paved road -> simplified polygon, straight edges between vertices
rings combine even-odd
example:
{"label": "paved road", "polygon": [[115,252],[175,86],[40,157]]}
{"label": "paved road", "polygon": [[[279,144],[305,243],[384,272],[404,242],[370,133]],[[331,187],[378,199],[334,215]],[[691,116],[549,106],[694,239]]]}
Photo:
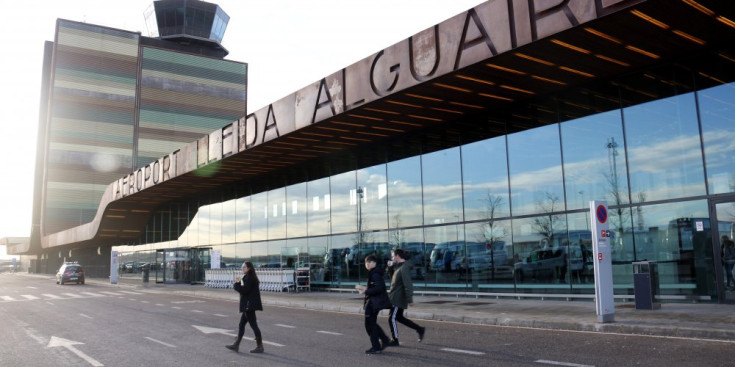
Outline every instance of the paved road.
{"label": "paved road", "polygon": [[[80,286],[58,286],[48,277],[17,276],[0,278],[0,312],[3,316],[3,332],[0,336],[0,351],[3,365],[42,366],[54,365],[69,366],[127,366],[153,363],[158,366],[229,365],[255,362],[270,366],[369,366],[386,363],[408,366],[440,366],[455,365],[478,366],[538,366],[556,364],[579,366],[610,366],[633,365],[659,366],[694,365],[728,365],[733,346],[731,342],[675,338],[668,338],[481,325],[420,320],[428,329],[426,341],[418,343],[413,332],[402,327],[402,347],[390,348],[380,356],[367,356],[362,352],[370,346],[362,326],[362,315],[354,312],[314,311],[300,307],[278,306],[271,302],[258,316],[266,341],[266,353],[262,355],[236,354],[222,348],[233,339],[238,316],[234,299],[192,297],[182,288],[178,291],[129,287],[113,287],[93,282]],[[360,303],[353,294],[345,302]],[[252,341],[246,341],[244,350],[252,348]],[[385,327],[386,320],[383,316],[379,321]]]}

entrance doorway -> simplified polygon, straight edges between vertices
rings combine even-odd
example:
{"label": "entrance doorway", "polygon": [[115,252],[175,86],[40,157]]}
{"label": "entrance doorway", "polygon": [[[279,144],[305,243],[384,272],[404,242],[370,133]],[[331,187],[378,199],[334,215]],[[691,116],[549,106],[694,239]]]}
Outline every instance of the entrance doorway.
{"label": "entrance doorway", "polygon": [[205,282],[205,270],[211,267],[211,248],[189,248],[187,249],[164,249],[156,251],[156,268],[155,277],[156,283],[173,284],[196,284]]}
{"label": "entrance doorway", "polygon": [[[722,303],[735,303],[735,275],[733,275],[733,265],[728,265],[724,258],[725,250],[724,248],[728,242],[732,241],[735,234],[735,197],[726,197],[728,198],[714,199],[710,199],[710,211],[713,222],[718,224],[712,226],[713,233],[712,234],[713,249],[715,261],[715,271],[717,283],[718,296]],[[729,284],[728,288],[728,278],[730,278]],[[729,271],[730,277],[727,276]]]}

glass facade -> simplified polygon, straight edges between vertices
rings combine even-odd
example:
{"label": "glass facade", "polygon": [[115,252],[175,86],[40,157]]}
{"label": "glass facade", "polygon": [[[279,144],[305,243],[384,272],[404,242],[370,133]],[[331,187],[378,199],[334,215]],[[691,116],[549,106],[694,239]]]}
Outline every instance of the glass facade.
{"label": "glass facade", "polygon": [[44,190],[45,197],[43,232],[53,233],[91,221],[95,215],[104,191],[109,183],[131,171],[134,166],[136,103],[136,87],[139,34],[63,20],[58,20],[55,46],[51,100],[48,123]]}
{"label": "glass facade", "polygon": [[[137,33],[59,19],[53,55],[52,74],[47,132],[46,163],[39,168],[44,170],[43,187],[45,198],[42,233],[54,233],[93,221],[105,190],[110,183],[151,162],[245,115],[247,82],[247,65],[242,63],[146,46]],[[178,232],[165,234],[190,245],[222,243],[221,235],[210,237],[191,228],[205,228],[219,233],[219,223],[206,212],[195,217],[183,240]],[[162,235],[163,223],[158,222],[158,227],[145,230]]]}
{"label": "glass facade", "polygon": [[115,248],[128,258],[149,257],[155,249],[193,247],[220,250],[223,268],[251,260],[258,266],[286,267],[308,263],[312,270],[312,286],[350,287],[364,279],[363,258],[371,253],[386,261],[392,248],[407,249],[415,265],[414,284],[417,289],[506,293],[594,294],[592,239],[590,231],[589,200],[604,200],[608,202],[612,235],[613,278],[615,294],[633,294],[632,262],[644,260],[658,261],[661,296],[713,298],[717,296],[715,255],[708,196],[735,193],[735,84],[725,84],[698,90],[680,90],[633,104],[621,89],[616,108],[567,115],[558,122],[460,145],[352,170],[255,193],[245,184],[233,187],[232,199],[222,199],[221,193],[212,193],[208,202],[173,206],[152,218],[150,226],[165,218],[193,217],[180,237],[163,242],[152,239]]}

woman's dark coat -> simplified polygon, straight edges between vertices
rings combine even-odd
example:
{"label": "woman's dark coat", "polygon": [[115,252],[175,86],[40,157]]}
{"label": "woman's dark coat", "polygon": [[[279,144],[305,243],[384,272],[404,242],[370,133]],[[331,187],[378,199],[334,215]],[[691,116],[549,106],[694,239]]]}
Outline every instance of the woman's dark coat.
{"label": "woman's dark coat", "polygon": [[240,298],[239,311],[242,312],[259,310],[263,311],[259,288],[259,282],[251,277],[245,275],[240,282],[235,282],[233,285],[234,290],[240,293]]}
{"label": "woman's dark coat", "polygon": [[365,292],[365,315],[385,309],[391,308],[391,304],[388,295],[382,274],[382,270],[377,267],[371,269],[368,275],[368,280]]}

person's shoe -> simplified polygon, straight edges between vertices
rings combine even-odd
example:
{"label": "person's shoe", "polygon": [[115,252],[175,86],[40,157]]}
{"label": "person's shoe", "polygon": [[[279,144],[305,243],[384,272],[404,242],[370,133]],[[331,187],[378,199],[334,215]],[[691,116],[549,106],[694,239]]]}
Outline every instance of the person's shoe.
{"label": "person's shoe", "polygon": [[383,352],[379,349],[372,348],[365,351],[366,354],[379,354]]}
{"label": "person's shoe", "polygon": [[423,338],[424,340],[425,331],[425,327],[420,327],[418,331],[418,342],[422,342]]}
{"label": "person's shoe", "polygon": [[234,343],[230,345],[226,345],[226,348],[235,352],[239,352],[239,347],[241,340],[241,338],[236,338],[235,342]]}
{"label": "person's shoe", "polygon": [[387,347],[396,347],[400,346],[399,341],[396,339],[392,339],[387,343],[383,344]]}
{"label": "person's shoe", "polygon": [[262,342],[262,337],[256,337],[256,348],[255,348],[249,352],[252,353],[263,353],[264,351],[263,345]]}

